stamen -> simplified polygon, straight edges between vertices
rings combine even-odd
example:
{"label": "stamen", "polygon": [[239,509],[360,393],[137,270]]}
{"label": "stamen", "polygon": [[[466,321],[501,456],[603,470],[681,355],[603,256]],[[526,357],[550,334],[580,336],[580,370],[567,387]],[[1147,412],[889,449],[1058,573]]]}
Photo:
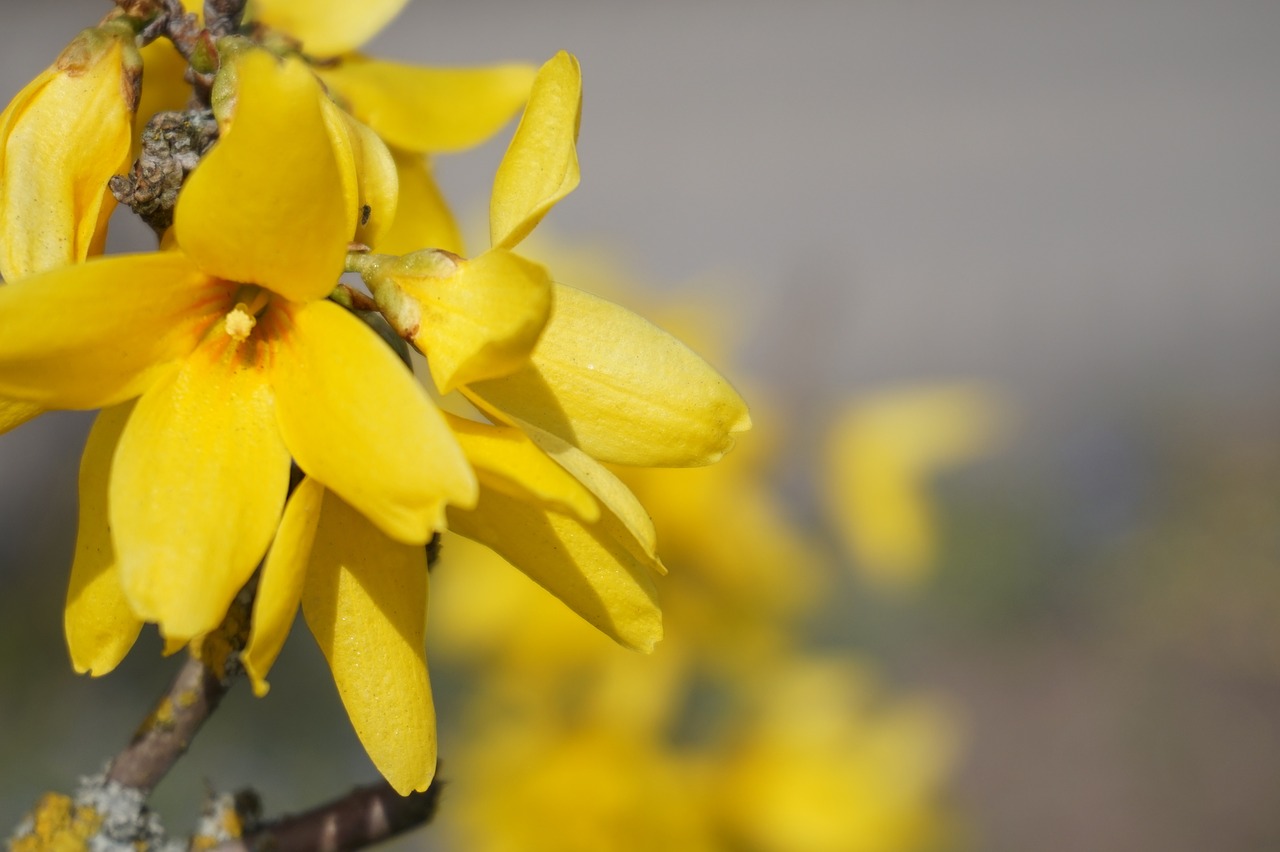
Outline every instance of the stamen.
{"label": "stamen", "polygon": [[237,341],[243,341],[248,338],[256,324],[256,318],[244,302],[240,302],[225,316],[225,329],[228,335]]}

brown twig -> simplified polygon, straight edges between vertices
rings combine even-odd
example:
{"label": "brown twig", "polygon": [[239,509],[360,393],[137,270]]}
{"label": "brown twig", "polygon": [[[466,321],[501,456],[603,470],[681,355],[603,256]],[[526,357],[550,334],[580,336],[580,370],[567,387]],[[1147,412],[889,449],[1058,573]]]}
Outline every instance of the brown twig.
{"label": "brown twig", "polygon": [[314,850],[335,852],[360,849],[429,823],[435,814],[442,784],[438,779],[424,792],[402,797],[385,782],[355,789],[338,799],[301,814],[285,817],[262,826],[240,839],[214,847],[214,852],[310,852]]}
{"label": "brown twig", "polygon": [[220,628],[190,644],[189,657],[168,689],[126,747],[112,761],[107,770],[105,780],[147,793],[153,789],[187,749],[195,734],[218,705],[240,672],[239,653],[247,642],[251,604],[256,584],[252,582],[235,598]]}

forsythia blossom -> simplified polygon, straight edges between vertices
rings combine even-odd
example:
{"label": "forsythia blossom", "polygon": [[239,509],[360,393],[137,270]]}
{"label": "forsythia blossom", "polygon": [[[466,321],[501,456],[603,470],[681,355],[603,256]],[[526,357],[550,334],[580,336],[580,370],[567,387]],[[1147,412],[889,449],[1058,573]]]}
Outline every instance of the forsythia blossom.
{"label": "forsythia blossom", "polygon": [[[562,51],[536,74],[526,65],[434,71],[370,59],[353,51],[404,4],[265,0],[250,4],[247,23],[176,15],[174,4],[136,0],[73,43],[54,66],[19,94],[0,119],[0,264],[0,430],[48,409],[101,409],[81,461],[80,527],[64,619],[74,667],[98,675],[114,669],[148,621],[176,648],[211,632],[256,572],[258,581],[244,664],[259,695],[299,608],[323,651],[353,725],[377,766],[400,793],[427,788],[435,769],[435,721],[424,653],[429,541],[447,526],[497,551],[591,623],[624,645],[649,650],[662,634],[654,577],[662,573],[652,525],[637,499],[603,463],[687,466],[716,461],[750,423],[744,403],[727,381],[679,341],[617,305],[554,282],[547,270],[512,250],[576,183],[581,84],[577,60]],[[490,250],[467,260],[425,157],[474,145],[496,132],[527,98],[529,104],[493,184]],[[164,250],[99,259],[112,204],[107,182],[135,210],[174,195],[172,219],[155,218]],[[376,310],[425,356],[436,391],[461,391],[481,413],[472,419],[442,412],[397,351],[366,322]],[[145,140],[135,128],[139,75],[156,90],[144,98]],[[344,268],[366,278],[372,300],[339,283]],[[182,92],[178,56],[187,57],[195,89]],[[174,142],[156,128],[206,131]],[[141,146],[126,192],[120,175]],[[143,43],[163,31],[177,49]]]}

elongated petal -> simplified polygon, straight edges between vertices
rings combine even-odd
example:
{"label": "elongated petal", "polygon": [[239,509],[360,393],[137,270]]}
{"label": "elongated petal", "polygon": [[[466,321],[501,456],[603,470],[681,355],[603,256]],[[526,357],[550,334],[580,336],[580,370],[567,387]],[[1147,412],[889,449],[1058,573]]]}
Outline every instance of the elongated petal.
{"label": "elongated petal", "polygon": [[347,210],[341,173],[320,105],[322,94],[315,79],[305,65],[296,59],[279,62],[263,51],[253,49],[237,55],[232,71],[238,84],[231,125],[187,180],[174,213],[177,242],[205,271],[231,281],[259,284],[293,300],[318,299],[330,293],[343,269],[346,248],[354,232],[356,210]]}
{"label": "elongated petal", "polygon": [[325,491],[324,487],[312,479],[305,477],[289,499],[263,568],[254,604],[250,636],[241,658],[257,697],[265,696],[269,688],[265,677],[284,645],[300,603]]}
{"label": "elongated petal", "polygon": [[662,635],[661,613],[648,562],[642,561],[625,542],[627,534],[615,517],[606,511],[598,523],[586,524],[574,517],[502,494],[482,484],[480,501],[474,511],[451,508],[448,513],[450,529],[494,550],[591,624],[624,646],[649,652]]}
{"label": "elongated petal", "polygon": [[630,536],[619,536],[620,540],[633,547],[641,560],[656,560],[657,537],[652,519],[631,490],[614,474],[586,453],[551,434],[526,426],[527,434],[531,441],[594,495],[621,524]]}
{"label": "elongated petal", "polygon": [[435,719],[424,649],[428,586],[425,548],[392,542],[356,510],[329,492],[325,498],[304,590],[303,607],[306,622],[329,663],[340,696],[356,732],[374,764],[399,794],[425,790],[433,778],[436,761]]}
{"label": "elongated petal", "polygon": [[248,13],[249,18],[285,33],[302,42],[304,52],[311,56],[326,57],[346,52],[361,45],[379,31],[403,9],[409,0],[362,0],[355,2],[348,0],[252,0]]}
{"label": "elongated petal", "polygon": [[44,412],[43,408],[37,404],[0,396],[0,434],[10,431]]}
{"label": "elongated petal", "polygon": [[316,69],[318,74],[354,116],[367,124],[391,146],[421,153],[448,153],[474,147],[495,134],[526,101],[535,71],[529,65],[515,64],[463,69],[426,68],[370,59],[359,55],[348,55],[333,67]]}
{"label": "elongated petal", "polygon": [[561,437],[602,462],[641,466],[692,466],[714,462],[733,446],[733,434],[751,427],[745,403],[728,382],[683,343],[625,308],[566,286],[556,285],[551,317],[527,367],[510,376],[471,385],[464,390],[487,407]]}
{"label": "elongated petal", "polygon": [[511,374],[527,363],[551,311],[552,284],[545,268],[504,250],[491,250],[474,259],[448,263],[451,274],[435,276],[415,273],[415,255],[407,256],[387,270],[387,275],[421,307],[421,319],[413,341],[426,356],[438,390],[443,394],[465,384]]}
{"label": "elongated petal", "polygon": [[143,623],[133,612],[125,595],[108,525],[108,488],[113,457],[118,441],[133,408],[132,402],[103,410],[97,418],[86,443],[79,474],[79,517],[75,552],[64,614],[64,630],[73,666],[77,672],[100,676],[113,670],[126,655],[135,642]]}
{"label": "elongated petal", "polygon": [[518,428],[484,424],[446,413],[445,418],[482,484],[503,494],[522,499],[531,499],[545,506],[570,513],[587,523],[596,522],[600,516],[600,509],[590,490],[544,452]]}
{"label": "elongated petal", "polygon": [[424,249],[441,249],[460,255],[465,255],[464,245],[456,221],[435,181],[426,155],[391,148],[398,175],[399,196],[394,223],[373,242],[368,244],[377,252],[392,255],[401,255]]}
{"label": "elongated petal", "polygon": [[100,249],[106,233],[106,222],[115,202],[107,188],[108,178],[127,169],[141,67],[130,34],[123,28],[85,30],[60,56],[57,63],[22,90],[0,116],[0,273],[7,282],[81,260]]}
{"label": "elongated petal", "polygon": [[368,327],[331,302],[314,302],[295,311],[294,325],[281,348],[273,381],[277,393],[280,428],[300,467],[363,512],[389,536],[405,543],[424,544],[443,522],[443,502],[471,505],[475,498],[475,479],[441,414],[397,357]]}
{"label": "elongated petal", "polygon": [[321,98],[322,110],[340,165],[346,203],[355,213],[354,241],[373,246],[390,226],[396,215],[398,191],[398,177],[396,165],[386,145],[364,124],[356,120],[327,98]]}
{"label": "elongated petal", "polygon": [[262,558],[280,520],[288,484],[289,456],[276,426],[275,405],[264,372],[246,361],[225,342],[213,339],[140,398],[121,439],[115,459],[110,490],[110,517],[126,591],[135,611],[146,620],[156,622],[168,638],[190,638],[216,628],[231,601]]}
{"label": "elongated petal", "polygon": [[496,174],[490,204],[490,226],[492,247],[512,248],[526,236],[555,204],[578,185],[580,177],[576,148],[581,112],[581,75],[576,57],[561,50],[539,70],[519,126]]}
{"label": "elongated petal", "polygon": [[114,257],[66,267],[0,287],[0,393],[42,404],[48,408],[97,408],[136,396],[150,384],[155,369],[189,353],[203,330],[225,309],[226,287],[200,273],[180,252]]}

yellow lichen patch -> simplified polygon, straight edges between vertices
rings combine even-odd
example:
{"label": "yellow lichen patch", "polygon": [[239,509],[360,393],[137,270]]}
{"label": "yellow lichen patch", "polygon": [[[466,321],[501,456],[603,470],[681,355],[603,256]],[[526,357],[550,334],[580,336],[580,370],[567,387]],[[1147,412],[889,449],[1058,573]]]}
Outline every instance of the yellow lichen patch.
{"label": "yellow lichen patch", "polygon": [[48,793],[41,798],[31,813],[31,827],[29,833],[14,837],[9,848],[15,852],[74,852],[89,848],[89,839],[97,833],[103,821],[102,815],[92,808],[85,806],[75,806],[71,798],[62,794]]}

